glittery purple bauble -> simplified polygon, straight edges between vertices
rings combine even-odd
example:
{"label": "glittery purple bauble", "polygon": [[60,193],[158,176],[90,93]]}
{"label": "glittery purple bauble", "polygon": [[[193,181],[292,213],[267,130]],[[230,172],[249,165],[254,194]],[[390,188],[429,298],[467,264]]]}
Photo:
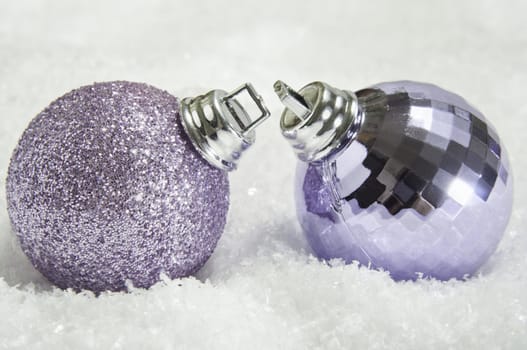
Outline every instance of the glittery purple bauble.
{"label": "glittery purple bauble", "polygon": [[460,97],[433,85],[406,81],[380,84],[356,93],[362,113],[362,121],[355,137],[343,150],[319,162],[308,164],[300,163],[297,174],[297,207],[302,226],[315,253],[324,259],[341,258],[348,262],[356,260],[365,265],[388,270],[394,279],[415,279],[419,274],[444,280],[463,277],[475,273],[494,251],[504,232],[511,212],[512,200],[512,180],[505,150],[492,126],[487,122],[482,114]]}
{"label": "glittery purple bauble", "polygon": [[79,88],[59,98],[34,119],[24,133],[11,159],[7,181],[7,199],[10,218],[23,250],[37,269],[60,288],[87,289],[97,291],[126,289],[127,280],[137,287],[148,287],[158,281],[161,272],[172,278],[187,276],[197,271],[212,253],[225,226],[229,192],[226,173],[209,165],[196,151],[184,132],[180,119],[178,99],[166,92],[144,84],[120,81],[96,84]]}

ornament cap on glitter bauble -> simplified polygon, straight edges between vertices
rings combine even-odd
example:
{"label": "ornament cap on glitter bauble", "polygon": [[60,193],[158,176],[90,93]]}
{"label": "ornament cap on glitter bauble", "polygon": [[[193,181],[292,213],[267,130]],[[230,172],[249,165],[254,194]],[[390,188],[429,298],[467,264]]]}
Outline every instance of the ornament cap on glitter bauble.
{"label": "ornament cap on glitter bauble", "polygon": [[512,177],[505,149],[495,130],[480,112],[459,96],[434,85],[409,81],[398,81],[378,84],[356,92],[337,89],[325,83],[313,82],[297,92],[279,80],[273,87],[286,108],[281,116],[281,130],[300,160],[296,177],[296,202],[299,221],[315,254],[324,259],[340,258],[347,262],[358,261],[362,264],[385,270],[396,280],[413,279],[421,276],[447,280],[453,278],[461,279],[474,274],[488,259],[495,250],[506,228],[511,212],[513,194]]}
{"label": "ornament cap on glitter bauble", "polygon": [[[164,274],[172,278],[184,277],[197,271],[211,255],[224,229],[229,203],[229,188],[227,172],[235,169],[243,152],[255,142],[254,128],[270,115],[260,97],[249,83],[230,93],[220,90],[213,90],[204,95],[180,100],[167,92],[145,84],[122,81],[91,84],[74,90],[57,99],[33,119],[23,134],[11,158],[6,189],[9,216],[22,248],[34,266],[53,283],[62,288],[85,289],[97,292],[125,290],[129,282],[138,287],[150,287]],[[249,94],[261,114],[253,119],[242,105],[239,96]]]}

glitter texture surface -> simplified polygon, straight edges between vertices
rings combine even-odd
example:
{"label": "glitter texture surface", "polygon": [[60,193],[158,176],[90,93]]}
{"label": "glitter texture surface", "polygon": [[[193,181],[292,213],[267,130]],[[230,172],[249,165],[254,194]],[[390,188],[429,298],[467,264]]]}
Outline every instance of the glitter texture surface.
{"label": "glitter texture surface", "polygon": [[433,85],[407,81],[380,84],[357,92],[363,120],[356,136],[346,149],[334,157],[308,165],[301,164],[298,169],[297,198],[299,216],[310,243],[317,255],[326,259],[341,258],[348,262],[356,260],[365,265],[388,270],[394,279],[415,279],[420,275],[446,280],[473,274],[493,253],[502,237],[511,213],[513,187],[506,152],[493,128],[479,111],[472,107],[461,97]]}
{"label": "glitter texture surface", "polygon": [[206,262],[216,245],[225,225],[229,199],[228,179],[226,173],[209,165],[194,149],[180,125],[177,98],[147,84],[124,82],[98,83],[80,88],[60,97],[34,119],[24,133],[11,159],[7,182],[8,212],[23,249],[35,267],[52,282],[63,288],[86,289],[96,291],[125,289],[128,281],[139,287],[149,287],[158,280],[161,272],[174,279],[194,273]]}

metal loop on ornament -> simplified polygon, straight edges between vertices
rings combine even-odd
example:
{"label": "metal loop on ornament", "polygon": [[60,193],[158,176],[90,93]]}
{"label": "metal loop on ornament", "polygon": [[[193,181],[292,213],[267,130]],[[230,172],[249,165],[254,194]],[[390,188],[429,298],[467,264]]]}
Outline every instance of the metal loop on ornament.
{"label": "metal loop on ornament", "polygon": [[[270,112],[269,111],[263,102],[263,100],[259,94],[255,90],[251,83],[246,83],[236,89],[223,97],[223,101],[224,101],[231,112],[234,118],[244,133],[247,133],[252,131],[270,116]],[[250,123],[244,122],[238,115],[232,101],[237,95],[241,94],[245,89],[249,95],[258,108],[261,113],[260,116],[253,120],[249,119]]]}

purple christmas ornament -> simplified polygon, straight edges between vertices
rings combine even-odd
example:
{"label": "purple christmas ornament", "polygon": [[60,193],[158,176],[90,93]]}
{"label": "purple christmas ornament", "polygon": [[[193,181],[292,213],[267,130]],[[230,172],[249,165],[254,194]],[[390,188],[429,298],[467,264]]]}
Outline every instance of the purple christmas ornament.
{"label": "purple christmas ornament", "polygon": [[251,124],[248,115],[234,97],[244,89],[258,97],[249,84],[230,94],[218,89],[194,99],[180,100],[166,92],[145,84],[118,81],[85,86],[60,97],[34,119],[23,134],[12,157],[7,178],[7,199],[10,218],[23,250],[37,269],[52,282],[61,288],[88,289],[93,291],[124,290],[128,280],[138,287],[148,287],[158,281],[162,272],[172,278],[187,276],[197,271],[211,255],[223,231],[229,204],[229,185],[226,171],[234,169],[241,152],[254,142],[253,127],[268,115],[259,98],[254,99],[264,114]]}
{"label": "purple christmas ornament", "polygon": [[302,162],[298,166],[296,184],[298,218],[309,242],[316,254],[323,259],[341,258],[347,262],[355,261],[389,271],[393,279],[415,279],[420,275],[445,280],[473,275],[496,249],[508,222],[512,204],[512,179],[506,153],[495,131],[482,114],[459,96],[433,85],[406,81],[379,84],[355,93],[336,89],[324,83],[315,82],[296,92],[282,82],[275,83],[275,90],[287,108],[282,115],[281,126],[283,134],[291,143]]}

